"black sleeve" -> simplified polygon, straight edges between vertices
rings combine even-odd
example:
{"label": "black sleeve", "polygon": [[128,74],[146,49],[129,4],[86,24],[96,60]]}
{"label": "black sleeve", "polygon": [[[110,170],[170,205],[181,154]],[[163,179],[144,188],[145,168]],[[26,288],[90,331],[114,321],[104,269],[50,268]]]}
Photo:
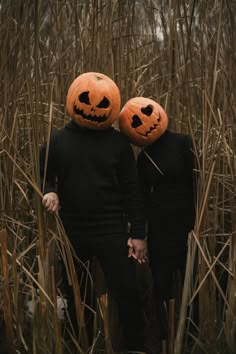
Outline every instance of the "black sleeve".
{"label": "black sleeve", "polygon": [[118,175],[122,190],[124,198],[124,203],[125,211],[127,215],[130,225],[130,229],[129,236],[134,239],[144,239],[146,235],[145,232],[145,227],[144,206],[139,183],[137,168],[135,157],[131,146],[128,142],[120,157],[119,168]]}
{"label": "black sleeve", "polygon": [[43,144],[40,148],[40,175],[41,187],[43,194],[45,194],[51,192],[57,192],[57,185],[56,158],[56,134],[52,134],[49,145],[49,147],[47,150],[47,143]]}
{"label": "black sleeve", "polygon": [[145,216],[147,219],[148,215],[148,211],[150,203],[150,196],[151,186],[149,181],[148,180],[147,175],[147,171],[144,163],[145,159],[145,156],[143,152],[142,152],[138,155],[137,160],[137,165],[139,177],[141,188],[142,197],[144,201],[144,206]]}
{"label": "black sleeve", "polygon": [[189,171],[193,171],[195,164],[195,159],[193,149],[193,144],[191,136],[187,135],[186,134],[185,145],[185,157],[186,163],[189,168]]}

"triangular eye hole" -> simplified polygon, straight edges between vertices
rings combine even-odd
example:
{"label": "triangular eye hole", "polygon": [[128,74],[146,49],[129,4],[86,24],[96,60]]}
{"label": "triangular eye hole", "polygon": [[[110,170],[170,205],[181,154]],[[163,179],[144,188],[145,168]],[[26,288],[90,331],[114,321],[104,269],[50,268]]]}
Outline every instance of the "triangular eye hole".
{"label": "triangular eye hole", "polygon": [[82,103],[86,103],[84,104],[90,105],[89,96],[89,92],[84,92],[79,95],[79,101]]}
{"label": "triangular eye hole", "polygon": [[96,106],[99,108],[108,108],[110,104],[109,100],[105,97],[104,97],[101,102]]}
{"label": "triangular eye hole", "polygon": [[141,109],[141,112],[146,115],[148,116],[152,116],[151,115],[153,111],[153,107],[150,105],[147,106]]}
{"label": "triangular eye hole", "polygon": [[136,128],[140,126],[141,124],[142,126],[142,122],[140,118],[136,115],[135,114],[132,118],[132,122],[131,126],[134,128]]}

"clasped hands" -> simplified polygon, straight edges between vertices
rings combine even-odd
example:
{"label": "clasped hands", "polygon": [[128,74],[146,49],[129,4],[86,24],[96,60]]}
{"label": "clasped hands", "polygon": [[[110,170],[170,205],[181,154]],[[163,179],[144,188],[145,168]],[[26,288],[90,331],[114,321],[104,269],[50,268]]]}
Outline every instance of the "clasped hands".
{"label": "clasped hands", "polygon": [[130,258],[132,257],[140,263],[145,263],[147,259],[147,243],[145,239],[133,239],[129,238],[127,242],[128,250],[128,257]]}

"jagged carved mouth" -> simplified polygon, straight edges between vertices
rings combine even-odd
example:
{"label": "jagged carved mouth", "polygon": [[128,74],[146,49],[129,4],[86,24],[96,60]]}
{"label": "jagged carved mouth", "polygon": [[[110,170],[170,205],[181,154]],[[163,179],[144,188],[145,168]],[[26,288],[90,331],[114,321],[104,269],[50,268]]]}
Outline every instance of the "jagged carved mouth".
{"label": "jagged carved mouth", "polygon": [[85,114],[83,110],[76,107],[78,106],[74,105],[74,111],[76,115],[79,115],[86,120],[93,122],[100,123],[104,122],[105,121],[109,118],[111,111],[110,112],[108,115],[98,116],[89,114]]}
{"label": "jagged carved mouth", "polygon": [[154,130],[159,126],[159,124],[155,124],[151,127],[150,128],[146,133],[143,133],[137,132],[138,134],[146,137]]}

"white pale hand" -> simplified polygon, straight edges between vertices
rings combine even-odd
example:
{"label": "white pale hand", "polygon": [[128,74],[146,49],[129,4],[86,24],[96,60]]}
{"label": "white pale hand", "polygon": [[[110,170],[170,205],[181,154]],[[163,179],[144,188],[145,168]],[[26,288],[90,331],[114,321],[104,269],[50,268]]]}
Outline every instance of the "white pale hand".
{"label": "white pale hand", "polygon": [[59,200],[58,195],[54,192],[49,192],[43,196],[42,203],[47,210],[48,212],[53,213],[57,212],[59,209]]}

